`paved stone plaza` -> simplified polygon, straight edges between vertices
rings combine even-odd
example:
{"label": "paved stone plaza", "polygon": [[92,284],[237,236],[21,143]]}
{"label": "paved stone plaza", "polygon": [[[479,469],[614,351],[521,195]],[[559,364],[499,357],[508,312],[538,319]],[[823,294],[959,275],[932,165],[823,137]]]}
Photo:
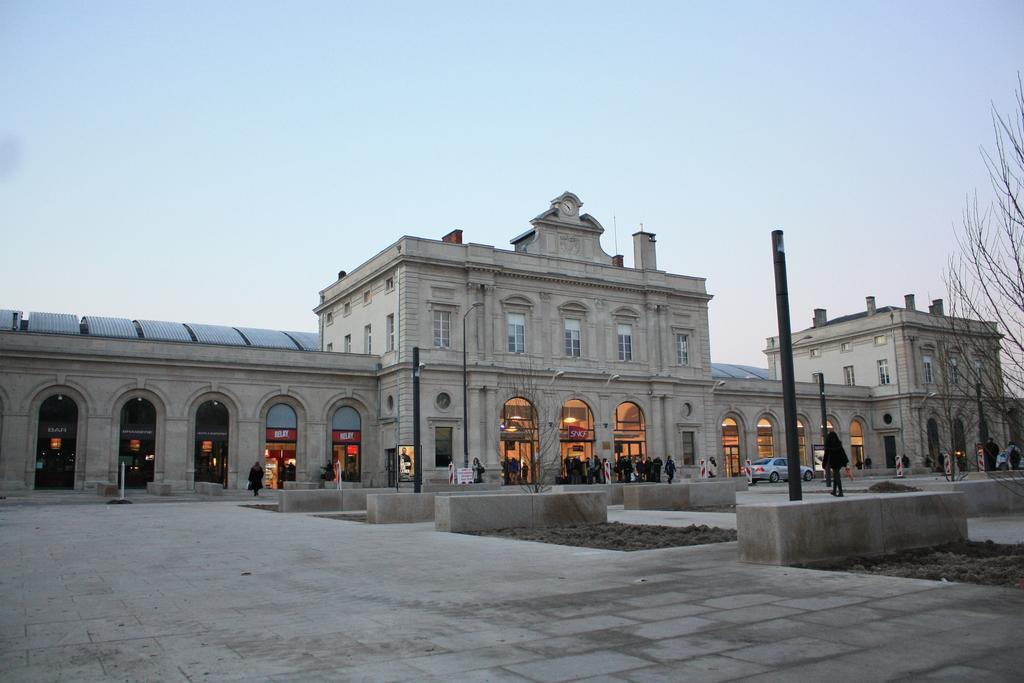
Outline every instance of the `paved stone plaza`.
{"label": "paved stone plaza", "polygon": [[[0,499],[0,597],[0,676],[4,681],[89,680],[216,681],[226,680],[367,681],[648,681],[795,680],[864,681],[901,679],[1020,680],[1020,651],[1024,629],[1024,591],[740,564],[735,543],[629,553],[575,548],[435,532],[432,524],[373,526],[357,522],[275,513],[239,506],[253,500],[236,494],[220,500],[185,497],[166,500],[135,493],[133,505],[108,505],[93,494],[28,492]],[[643,512],[611,508],[611,520],[683,525],[694,521],[734,525],[735,515],[721,513]],[[971,519],[970,537],[1021,541],[1024,517]],[[766,486],[740,497],[774,495]]]}

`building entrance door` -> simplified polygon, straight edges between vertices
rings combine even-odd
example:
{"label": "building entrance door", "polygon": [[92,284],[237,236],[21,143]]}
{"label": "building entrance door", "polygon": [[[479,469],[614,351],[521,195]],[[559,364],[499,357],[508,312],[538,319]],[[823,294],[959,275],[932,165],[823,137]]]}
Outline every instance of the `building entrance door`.
{"label": "building entrance door", "polygon": [[896,447],[896,440],[894,435],[888,435],[883,437],[886,465],[887,468],[896,468],[896,463],[897,452]]}

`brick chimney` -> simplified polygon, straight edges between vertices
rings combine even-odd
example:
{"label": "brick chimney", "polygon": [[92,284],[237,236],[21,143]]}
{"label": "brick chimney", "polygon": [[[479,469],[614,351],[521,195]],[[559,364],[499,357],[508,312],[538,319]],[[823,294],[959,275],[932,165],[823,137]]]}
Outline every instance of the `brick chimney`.
{"label": "brick chimney", "polygon": [[624,267],[624,256],[620,254],[612,256],[612,265],[618,267]]}
{"label": "brick chimney", "polygon": [[641,270],[657,270],[656,257],[656,242],[654,233],[648,233],[641,230],[633,234],[634,254],[634,268]]}
{"label": "brick chimney", "polygon": [[933,315],[940,316],[944,316],[944,307],[942,299],[935,299],[929,307],[929,313]]}
{"label": "brick chimney", "polygon": [[813,318],[812,327],[819,327],[824,326],[827,322],[827,310],[822,308],[816,308],[813,312]]}
{"label": "brick chimney", "polygon": [[908,294],[904,296],[905,300],[905,309],[911,311],[916,311],[915,294]]}
{"label": "brick chimney", "polygon": [[866,308],[868,315],[872,315],[876,313],[876,304],[874,296],[866,296]]}
{"label": "brick chimney", "polygon": [[450,232],[442,237],[442,241],[448,243],[459,244],[463,244],[463,231],[460,229],[455,229]]}

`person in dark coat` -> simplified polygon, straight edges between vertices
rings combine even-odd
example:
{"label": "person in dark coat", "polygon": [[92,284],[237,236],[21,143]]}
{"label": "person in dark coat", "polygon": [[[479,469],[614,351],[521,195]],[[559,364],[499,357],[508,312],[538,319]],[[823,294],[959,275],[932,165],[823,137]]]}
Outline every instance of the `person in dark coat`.
{"label": "person in dark coat", "polygon": [[985,455],[984,459],[985,463],[985,469],[990,471],[996,469],[996,459],[1001,449],[991,436],[984,445],[984,451]]}
{"label": "person in dark coat", "polygon": [[259,491],[263,486],[264,470],[257,460],[250,469],[248,476],[248,480],[249,484],[248,488],[253,491],[254,496],[258,496]]}
{"label": "person in dark coat", "polygon": [[664,470],[670,485],[673,481],[674,475],[676,471],[676,464],[672,459],[672,455],[669,455],[665,464]]}
{"label": "person in dark coat", "polygon": [[474,483],[483,483],[483,477],[485,469],[480,462],[479,458],[474,457],[472,466]]}
{"label": "person in dark coat", "polygon": [[825,441],[825,450],[823,460],[823,466],[831,471],[832,486],[831,495],[843,498],[841,470],[848,465],[849,459],[837,434],[833,431],[828,434]]}

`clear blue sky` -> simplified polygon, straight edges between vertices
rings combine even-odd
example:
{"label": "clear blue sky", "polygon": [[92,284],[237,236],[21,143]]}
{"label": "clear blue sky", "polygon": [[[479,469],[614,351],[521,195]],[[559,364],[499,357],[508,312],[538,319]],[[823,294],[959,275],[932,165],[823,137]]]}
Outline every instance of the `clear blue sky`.
{"label": "clear blue sky", "polygon": [[618,250],[632,259],[630,236],[640,223],[658,236],[660,268],[708,278],[713,359],[763,365],[764,338],[777,332],[769,231],[786,230],[793,328],[808,326],[815,306],[834,316],[861,310],[867,294],[883,305],[902,303],[904,293],[916,293],[920,307],[943,294],[942,271],[968,193],[987,189],[978,146],[991,144],[990,105],[1008,109],[1024,58],[1023,2],[521,2],[60,2],[0,0],[0,232],[3,236],[0,307],[314,331],[317,291],[403,234],[437,237],[459,226],[468,240],[503,247],[563,190],[575,191],[605,228],[604,249],[614,254],[613,215],[618,219]]}

